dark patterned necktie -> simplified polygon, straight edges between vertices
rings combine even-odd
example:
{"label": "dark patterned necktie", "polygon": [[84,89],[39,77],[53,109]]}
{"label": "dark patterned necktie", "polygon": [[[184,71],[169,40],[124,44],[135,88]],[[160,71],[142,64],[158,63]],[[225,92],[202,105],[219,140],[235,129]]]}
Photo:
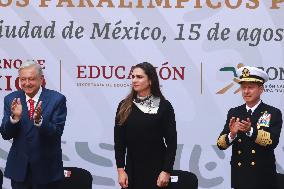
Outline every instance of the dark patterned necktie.
{"label": "dark patterned necktie", "polygon": [[252,110],[250,108],[247,112],[248,116],[248,118],[251,118],[252,114]]}

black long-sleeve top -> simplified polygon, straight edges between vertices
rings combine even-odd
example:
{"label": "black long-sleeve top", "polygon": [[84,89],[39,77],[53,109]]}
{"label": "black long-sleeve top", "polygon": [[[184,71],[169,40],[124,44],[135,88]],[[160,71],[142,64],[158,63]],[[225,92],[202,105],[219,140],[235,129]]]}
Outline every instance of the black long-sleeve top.
{"label": "black long-sleeve top", "polygon": [[[123,125],[118,125],[117,120],[114,129],[115,155],[117,168],[125,168],[130,178],[130,182],[135,183],[135,188],[141,188],[152,187],[151,189],[156,187],[156,181],[160,172],[162,171],[171,172],[173,168],[177,145],[177,137],[175,117],[174,111],[169,101],[165,100],[161,100],[157,114],[148,114],[143,112],[133,104],[132,111]],[[128,157],[125,157],[126,153]],[[118,111],[120,106],[119,104]]]}

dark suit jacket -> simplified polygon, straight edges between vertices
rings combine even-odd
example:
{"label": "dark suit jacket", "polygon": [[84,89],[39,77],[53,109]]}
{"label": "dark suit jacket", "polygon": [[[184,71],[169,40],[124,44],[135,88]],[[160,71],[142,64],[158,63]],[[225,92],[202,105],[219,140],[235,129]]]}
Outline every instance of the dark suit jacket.
{"label": "dark suit jacket", "polygon": [[229,110],[226,123],[223,130],[220,135],[217,142],[218,147],[222,150],[226,149],[232,144],[231,169],[231,184],[233,188],[243,188],[247,187],[252,188],[267,188],[275,186],[276,182],[276,170],[274,150],[278,144],[282,125],[282,115],[280,110],[274,107],[268,105],[261,102],[260,104],[252,114],[251,119],[253,129],[253,133],[251,137],[248,136],[244,133],[238,133],[236,139],[230,144],[228,138],[229,131],[229,122],[232,117],[240,118],[242,120],[246,120],[248,116],[245,104]]}
{"label": "dark suit jacket", "polygon": [[[7,140],[14,139],[8,156],[4,175],[9,178],[15,181],[24,181],[27,171],[28,163],[32,174],[32,180],[34,183],[43,184],[63,179],[64,175],[62,158],[61,141],[67,113],[66,102],[66,97],[57,92],[43,88],[39,101],[42,101],[42,113],[43,121],[40,127],[34,126],[34,120],[30,120],[28,116],[28,109],[24,92],[22,90],[11,93],[4,98],[4,115],[0,129],[3,139]],[[19,122],[13,125],[10,121],[11,109],[11,104],[14,98],[20,98],[23,107],[23,111],[21,119]]]}

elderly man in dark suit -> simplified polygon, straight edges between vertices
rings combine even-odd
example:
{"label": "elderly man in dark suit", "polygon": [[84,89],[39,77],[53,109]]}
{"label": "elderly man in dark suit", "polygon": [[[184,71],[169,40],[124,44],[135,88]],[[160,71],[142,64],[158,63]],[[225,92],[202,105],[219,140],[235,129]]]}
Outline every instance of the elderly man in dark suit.
{"label": "elderly man in dark suit", "polygon": [[261,101],[260,97],[264,90],[263,84],[268,80],[268,75],[260,69],[253,67],[246,66],[238,69],[237,71],[240,76],[240,82],[242,94],[245,104],[231,109],[228,112],[226,124],[217,141],[218,149],[225,150],[232,144],[231,171],[231,187],[237,189],[275,189],[277,184],[276,175],[276,170],[274,150],[278,144],[282,125],[282,115],[280,110],[276,108],[266,104]]}
{"label": "elderly man in dark suit", "polygon": [[22,90],[13,92],[4,98],[4,115],[0,129],[3,139],[7,140],[14,139],[8,156],[4,176],[11,179],[11,184],[13,189],[26,189],[30,188],[37,189],[59,189],[60,181],[64,176],[61,145],[61,137],[63,133],[67,113],[66,102],[66,98],[60,93],[42,87],[44,77],[40,65],[33,61],[28,61],[23,63],[19,69],[19,77]]}

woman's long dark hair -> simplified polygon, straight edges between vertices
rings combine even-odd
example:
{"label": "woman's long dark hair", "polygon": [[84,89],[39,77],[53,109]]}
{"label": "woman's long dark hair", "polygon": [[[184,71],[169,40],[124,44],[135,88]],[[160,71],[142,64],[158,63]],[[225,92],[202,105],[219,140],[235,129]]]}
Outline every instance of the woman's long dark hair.
{"label": "woman's long dark hair", "polygon": [[[165,99],[160,89],[159,81],[157,73],[155,67],[151,64],[147,62],[143,62],[138,64],[133,67],[132,66],[132,71],[136,68],[141,68],[145,73],[148,77],[148,78],[151,82],[150,90],[152,95],[156,97],[158,97],[162,100]],[[124,100],[121,105],[116,118],[118,122],[119,125],[123,125],[126,120],[131,112],[134,98],[136,98],[137,94],[137,93],[132,87],[131,91]]]}

